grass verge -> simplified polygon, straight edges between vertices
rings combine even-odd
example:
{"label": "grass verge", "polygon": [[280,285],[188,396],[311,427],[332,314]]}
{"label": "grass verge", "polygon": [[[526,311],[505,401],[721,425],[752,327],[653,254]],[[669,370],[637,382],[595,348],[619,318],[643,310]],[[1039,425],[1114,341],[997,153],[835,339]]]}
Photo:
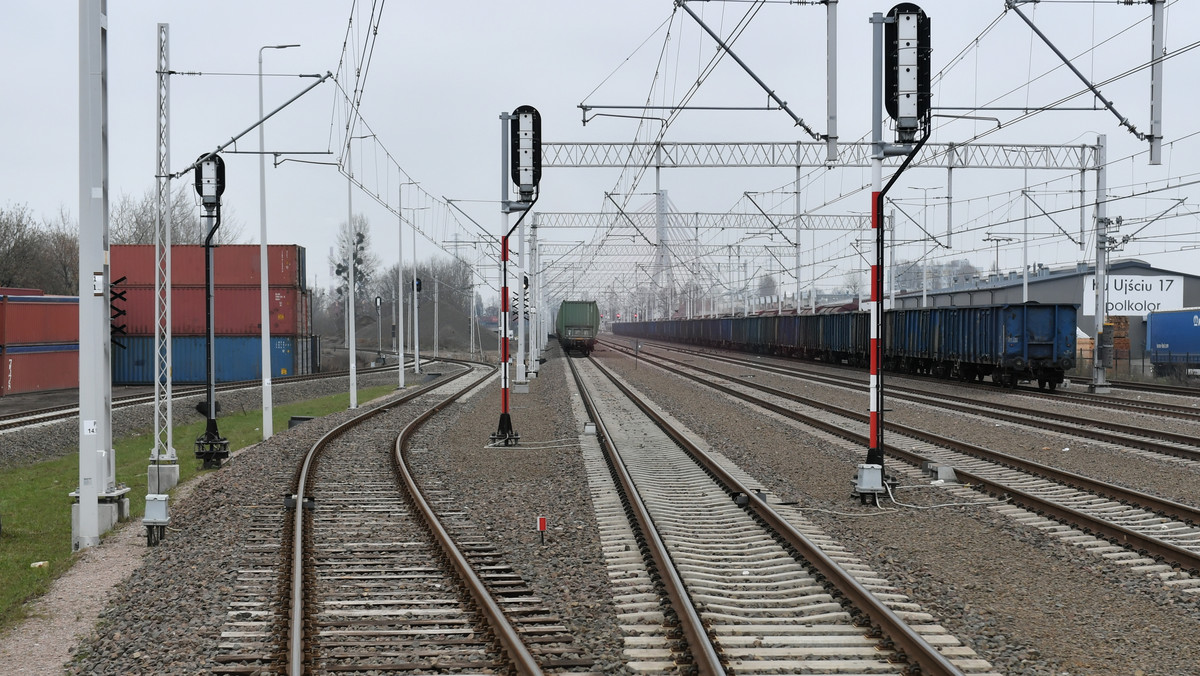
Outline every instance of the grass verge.
{"label": "grass verge", "polygon": [[[0,517],[2,524],[0,535],[0,633],[27,617],[26,601],[46,592],[54,581],[74,564],[78,557],[71,549],[71,498],[67,495],[78,486],[78,454],[67,451],[65,457],[0,471]],[[116,480],[130,486],[129,498],[134,518],[144,513],[147,477],[153,430],[147,429],[113,440],[116,459]],[[290,416],[323,416],[349,408],[349,392],[322,398],[274,406],[273,427],[277,432],[285,430]],[[230,442],[231,452],[259,442],[262,417],[260,410],[248,410],[219,418],[219,430]],[[179,461],[181,483],[209,470],[201,470],[201,461],[192,458],[193,441],[204,430],[205,422],[174,427],[173,438]],[[364,402],[395,391],[394,385],[359,389],[359,401]]]}

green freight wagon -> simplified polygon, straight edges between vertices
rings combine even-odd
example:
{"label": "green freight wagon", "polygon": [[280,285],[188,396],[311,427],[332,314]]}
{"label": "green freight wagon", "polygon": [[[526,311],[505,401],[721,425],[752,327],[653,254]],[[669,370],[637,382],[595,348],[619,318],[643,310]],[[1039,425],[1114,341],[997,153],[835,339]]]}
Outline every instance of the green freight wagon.
{"label": "green freight wagon", "polygon": [[576,350],[587,356],[594,348],[600,324],[600,315],[596,301],[572,301],[566,300],[561,303],[556,319],[556,330],[559,341],[564,351]]}

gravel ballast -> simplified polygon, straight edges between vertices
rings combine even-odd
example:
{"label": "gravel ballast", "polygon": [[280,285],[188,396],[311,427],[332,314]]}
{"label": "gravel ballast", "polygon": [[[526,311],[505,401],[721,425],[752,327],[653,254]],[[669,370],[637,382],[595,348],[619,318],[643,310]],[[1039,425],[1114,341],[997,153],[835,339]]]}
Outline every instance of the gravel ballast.
{"label": "gravel ballast", "polygon": [[[850,500],[850,481],[866,450],[802,430],[777,416],[769,416],[675,376],[606,349],[593,353],[785,500],[798,502],[805,514],[890,579],[1001,672],[1025,676],[1095,674],[1198,674],[1195,655],[1200,654],[1200,598],[1170,590],[1154,579],[1052,539],[1035,528],[1021,526],[985,507],[948,507],[926,510],[903,508],[887,512]],[[938,490],[907,491],[902,501],[924,505],[955,501]],[[979,423],[932,421],[959,430]],[[990,446],[1003,449],[1008,442],[996,431]],[[866,397],[859,395],[855,406],[866,408]]]}

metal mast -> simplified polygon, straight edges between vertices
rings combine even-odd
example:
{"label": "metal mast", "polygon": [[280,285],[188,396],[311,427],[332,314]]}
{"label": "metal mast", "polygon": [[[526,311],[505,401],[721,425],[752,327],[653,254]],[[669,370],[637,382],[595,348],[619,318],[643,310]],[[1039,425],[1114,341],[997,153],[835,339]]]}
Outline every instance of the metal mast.
{"label": "metal mast", "polygon": [[[157,79],[157,168],[156,177],[158,217],[156,222],[155,317],[155,438],[151,458],[155,465],[165,461],[173,465],[178,461],[172,438],[173,421],[171,368],[172,362],[172,311],[170,291],[172,250],[172,202],[170,172],[169,55],[169,24],[161,23],[157,26],[158,46],[156,75]],[[177,465],[169,476],[168,485],[162,485],[160,472],[155,472],[149,493],[162,493],[174,486],[178,479]]]}

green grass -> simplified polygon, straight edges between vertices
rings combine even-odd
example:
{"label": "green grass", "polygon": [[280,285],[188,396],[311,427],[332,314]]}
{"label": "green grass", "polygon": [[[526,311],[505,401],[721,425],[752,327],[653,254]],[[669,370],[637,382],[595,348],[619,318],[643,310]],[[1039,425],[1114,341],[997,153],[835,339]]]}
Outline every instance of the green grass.
{"label": "green grass", "polygon": [[[47,591],[55,578],[67,571],[78,558],[71,550],[71,498],[67,495],[78,486],[78,453],[68,449],[66,457],[0,471],[0,516],[3,530],[0,534],[0,633],[27,617],[26,601]],[[134,517],[143,515],[153,430],[148,429],[113,441],[117,460],[116,479],[130,487],[128,496]],[[273,410],[273,425],[276,432],[285,431],[290,416],[322,416],[348,409],[349,392],[318,399],[275,406]],[[229,439],[231,452],[259,442],[262,413],[257,409],[222,415],[218,420],[220,433]],[[172,438],[180,461],[180,484],[202,473],[201,462],[191,457],[195,440],[206,424],[201,422],[175,427]],[[359,403],[394,392],[394,385],[359,389]],[[45,567],[33,568],[31,563],[46,561]]]}

